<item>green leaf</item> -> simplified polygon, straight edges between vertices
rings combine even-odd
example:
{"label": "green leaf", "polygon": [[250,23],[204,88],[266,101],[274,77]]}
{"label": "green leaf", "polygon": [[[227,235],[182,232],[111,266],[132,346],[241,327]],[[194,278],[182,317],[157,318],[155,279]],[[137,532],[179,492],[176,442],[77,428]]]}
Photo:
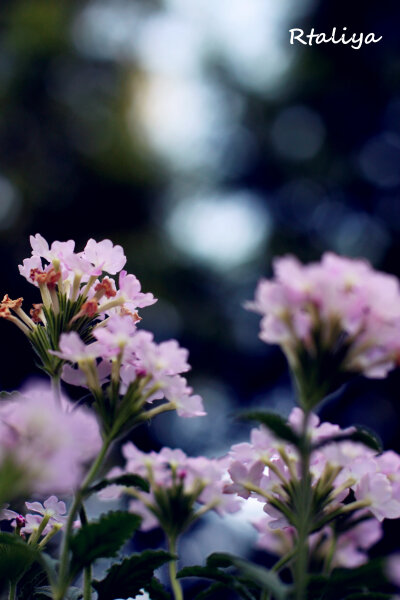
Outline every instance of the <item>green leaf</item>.
{"label": "green leaf", "polygon": [[230,589],[230,587],[223,583],[217,582],[215,582],[200,592],[195,596],[194,600],[204,600],[210,596],[214,594],[218,594],[219,595],[222,590],[226,589]]}
{"label": "green leaf", "polygon": [[227,553],[214,553],[207,558],[207,565],[211,567],[216,565],[228,567],[229,566],[235,566],[248,580],[262,589],[271,593],[278,600],[282,600],[286,598],[290,587],[282,583],[277,574],[251,562]]}
{"label": "green leaf", "polygon": [[247,581],[243,581],[235,575],[225,572],[215,567],[209,566],[192,566],[183,568],[177,575],[178,578],[191,577],[204,578],[212,580],[222,584],[226,587],[235,591],[246,600],[255,600],[253,595],[246,585]]}
{"label": "green leaf", "polygon": [[126,599],[130,597],[135,597],[140,591],[150,585],[153,578],[154,571],[175,557],[164,551],[156,551],[148,550],[139,554],[135,554],[124,560],[121,563],[113,565],[108,571],[106,577],[100,581],[96,580],[92,582],[92,586],[98,593],[98,600],[113,600],[116,598]]}
{"label": "green leaf", "polygon": [[152,600],[171,600],[171,595],[156,577],[153,577],[148,585],[143,586],[145,590],[149,595]]}
{"label": "green leaf", "polygon": [[125,474],[114,478],[102,480],[95,485],[91,487],[86,491],[91,492],[96,492],[101,490],[109,486],[114,485],[120,485],[126,487],[135,487],[140,489],[145,492],[150,492],[150,487],[148,481],[141,477],[137,475],[133,474]]}
{"label": "green leaf", "polygon": [[379,453],[383,451],[382,442],[376,433],[364,426],[357,425],[354,432],[349,433],[339,434],[322,440],[313,446],[313,449],[316,450],[331,443],[335,443],[343,441],[352,441],[361,443]]}
{"label": "green leaf", "polygon": [[31,600],[32,596],[32,590],[43,587],[48,585],[48,577],[46,572],[41,564],[35,563],[30,566],[30,567],[24,574],[18,583],[17,590],[17,600]]}
{"label": "green leaf", "polygon": [[70,546],[72,553],[72,571],[75,573],[94,562],[98,558],[114,557],[120,548],[132,535],[139,528],[141,521],[141,517],[128,512],[116,511],[102,515],[98,521],[84,525],[81,528],[72,538],[70,542]]}
{"label": "green leaf", "polygon": [[214,553],[209,555],[206,562],[207,566],[212,567],[219,567],[226,568],[234,566],[233,558],[237,558],[232,555],[225,553]]}
{"label": "green leaf", "polygon": [[257,421],[269,429],[274,435],[283,440],[291,443],[297,446],[300,444],[300,438],[295,432],[280,415],[274,413],[257,411],[243,413],[238,417],[242,419]]}
{"label": "green leaf", "polygon": [[317,576],[313,575],[309,577],[308,592],[307,596],[311,600],[324,598],[322,600],[338,600],[338,598],[346,598],[350,595],[366,593],[372,594],[371,598],[379,598],[376,593],[385,593],[388,586],[387,580],[384,574],[384,561],[381,559],[372,559],[366,564],[354,569],[337,568],[327,577]]}
{"label": "green leaf", "polygon": [[29,568],[35,560],[39,557],[39,553],[36,549],[29,545],[18,536],[14,534],[6,533],[0,533],[0,587],[5,585],[9,581],[18,581]]}

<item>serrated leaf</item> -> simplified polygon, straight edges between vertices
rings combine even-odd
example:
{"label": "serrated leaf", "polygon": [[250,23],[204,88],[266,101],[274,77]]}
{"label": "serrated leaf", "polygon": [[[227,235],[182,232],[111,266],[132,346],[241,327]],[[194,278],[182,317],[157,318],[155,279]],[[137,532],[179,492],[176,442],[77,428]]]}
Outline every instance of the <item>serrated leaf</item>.
{"label": "serrated leaf", "polygon": [[135,597],[140,591],[151,583],[154,571],[175,557],[164,551],[156,551],[148,550],[138,554],[134,554],[120,563],[114,565],[109,569],[105,578],[100,581],[96,580],[92,582],[92,586],[98,593],[98,600],[113,600],[116,598],[126,599],[130,597]]}
{"label": "serrated leaf", "polygon": [[227,553],[214,553],[208,557],[207,562],[211,569],[213,564],[226,567],[231,566],[235,567],[250,581],[262,589],[271,593],[278,600],[285,600],[289,591],[289,586],[282,583],[277,574],[272,571],[243,559]]}
{"label": "serrated leaf", "polygon": [[141,477],[137,475],[133,474],[126,474],[110,479],[104,479],[99,482],[95,485],[90,487],[88,491],[92,492],[96,492],[101,490],[112,485],[120,485],[126,487],[135,487],[141,489],[142,491],[149,492],[150,488],[148,481]]}
{"label": "serrated leaf", "polygon": [[230,587],[223,583],[219,582],[215,582],[205,589],[200,592],[195,596],[194,600],[204,600],[215,593],[219,594],[222,590],[226,589],[230,589]]}
{"label": "serrated leaf", "polygon": [[209,579],[221,583],[226,587],[235,591],[246,600],[254,600],[254,596],[246,586],[237,576],[223,571],[215,567],[209,566],[192,566],[183,568],[177,575],[177,578],[192,577],[197,577]]}
{"label": "serrated leaf", "polygon": [[208,566],[199,566],[190,566],[182,568],[177,574],[177,578],[194,577],[200,577],[210,579],[215,579],[219,581],[224,581],[228,583],[233,577],[229,574],[222,571],[214,567]]}
{"label": "serrated leaf", "polygon": [[367,563],[354,569],[337,568],[327,577],[317,576],[313,575],[309,577],[308,591],[308,595],[312,599],[336,600],[339,598],[345,598],[349,595],[364,593],[373,593],[372,598],[378,598],[375,593],[385,593],[387,586],[387,580],[384,574],[384,562],[380,559],[372,559]]}
{"label": "serrated leaf", "polygon": [[383,451],[382,443],[376,433],[364,426],[360,426],[356,425],[354,431],[350,433],[339,434],[322,440],[313,446],[314,451],[331,443],[335,443],[345,441],[349,441],[361,443],[379,453]]}
{"label": "serrated leaf", "polygon": [[48,585],[48,576],[42,564],[34,563],[24,574],[18,583],[17,590],[17,600],[31,600],[32,596],[32,590],[43,587]]}
{"label": "serrated leaf", "polygon": [[206,561],[207,566],[212,567],[219,567],[226,568],[234,566],[233,559],[233,555],[226,553],[213,553],[209,555]]}
{"label": "serrated leaf", "polygon": [[70,546],[72,553],[72,572],[75,573],[94,562],[97,558],[103,558],[114,557],[117,553],[122,545],[127,541],[138,528],[141,522],[141,517],[132,513],[121,511],[115,511],[102,515],[98,521],[84,525],[81,528],[71,539]]}
{"label": "serrated leaf", "polygon": [[242,419],[256,421],[268,428],[274,435],[280,439],[286,441],[295,445],[295,446],[299,446],[300,442],[300,438],[295,432],[280,415],[274,413],[257,411],[243,413],[238,417]]}
{"label": "serrated leaf", "polygon": [[171,600],[171,595],[158,579],[156,577],[152,577],[150,583],[144,587],[145,591],[150,595],[151,600]]}
{"label": "serrated leaf", "polygon": [[18,536],[14,534],[6,533],[0,533],[0,587],[10,581],[17,581],[29,568],[38,557],[39,553],[36,549],[29,545]]}

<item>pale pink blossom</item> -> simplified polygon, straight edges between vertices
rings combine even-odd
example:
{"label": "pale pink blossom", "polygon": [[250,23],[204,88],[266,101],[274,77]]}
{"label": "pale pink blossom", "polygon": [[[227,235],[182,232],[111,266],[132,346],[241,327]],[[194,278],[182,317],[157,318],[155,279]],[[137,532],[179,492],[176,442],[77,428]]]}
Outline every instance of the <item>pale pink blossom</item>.
{"label": "pale pink blossom", "polygon": [[93,276],[99,276],[103,271],[113,275],[122,270],[126,262],[126,258],[122,247],[118,245],[114,246],[112,242],[107,239],[97,242],[93,239],[89,239],[82,254],[83,258],[91,263],[93,268],[91,274]]}
{"label": "pale pink blossom", "polygon": [[119,275],[119,280],[118,282],[119,288],[117,296],[123,298],[125,307],[132,311],[136,311],[137,308],[143,308],[152,305],[157,301],[151,293],[145,293],[141,292],[141,284],[134,274],[129,274],[124,270],[122,270]]}
{"label": "pale pink blossom", "polygon": [[30,241],[32,249],[32,256],[37,256],[44,259],[50,263],[54,261],[58,261],[62,262],[74,253],[75,241],[71,240],[64,242],[54,241],[50,248],[47,241],[39,233],[34,236],[30,236]]}
{"label": "pale pink blossom", "polygon": [[262,462],[256,462],[248,468],[238,461],[232,463],[228,471],[233,482],[234,483],[226,485],[224,489],[225,493],[235,493],[240,497],[245,499],[249,498],[252,492],[248,487],[259,487],[265,466]]}
{"label": "pale pink blossom", "polygon": [[61,334],[59,342],[60,351],[50,351],[50,353],[64,360],[74,363],[79,363],[80,361],[91,360],[98,358],[103,350],[97,342],[85,344],[81,339],[77,332],[72,331],[72,332]]}
{"label": "pale pink blossom", "polygon": [[27,488],[39,494],[45,494],[49,492],[71,492],[82,479],[85,464],[99,452],[102,443],[98,424],[93,414],[83,407],[72,410],[73,406],[64,395],[61,399],[61,405],[57,402],[49,385],[39,382],[25,386],[18,398],[2,402],[0,406],[0,422],[3,430],[8,432],[7,437],[2,437],[2,453],[12,453],[13,458],[26,472]]}
{"label": "pale pink blossom", "polygon": [[264,342],[281,344],[292,365],[296,364],[296,354],[299,347],[314,356],[317,339],[320,353],[328,352],[335,353],[341,352],[342,362],[339,366],[342,370],[360,372],[369,377],[385,377],[395,366],[400,347],[400,289],[398,280],[393,276],[375,271],[366,261],[345,258],[326,252],[319,263],[302,264],[294,257],[285,257],[274,260],[274,280],[260,280],[255,293],[255,300],[246,304],[247,308],[262,314],[260,337]]}
{"label": "pale pink blossom", "polygon": [[26,507],[30,513],[25,514],[26,523],[25,527],[21,530],[25,533],[31,533],[38,527],[45,516],[50,518],[48,523],[43,531],[43,535],[49,533],[55,524],[64,525],[67,518],[66,514],[67,512],[65,503],[63,501],[59,501],[55,495],[51,496],[41,504],[40,502],[25,502]]}
{"label": "pale pink blossom", "polygon": [[[136,474],[148,479],[150,486],[150,493],[140,492],[141,502],[134,500],[130,505],[130,510],[144,517],[141,529],[150,529],[160,524],[149,507],[153,507],[155,513],[164,510],[158,503],[158,495],[161,490],[167,498],[170,494],[183,494],[193,505],[193,512],[198,504],[203,506],[208,510],[214,510],[219,513],[228,512],[236,512],[239,508],[239,503],[235,498],[224,495],[224,488],[226,480],[227,466],[225,459],[210,459],[203,457],[189,457],[180,449],[163,448],[158,452],[144,453],[130,442],[123,446],[122,451],[126,461],[125,471],[113,470],[110,475],[122,474],[123,472]],[[114,486],[111,493],[102,491],[99,496],[103,499],[115,499],[125,492],[126,488],[122,486]]]}

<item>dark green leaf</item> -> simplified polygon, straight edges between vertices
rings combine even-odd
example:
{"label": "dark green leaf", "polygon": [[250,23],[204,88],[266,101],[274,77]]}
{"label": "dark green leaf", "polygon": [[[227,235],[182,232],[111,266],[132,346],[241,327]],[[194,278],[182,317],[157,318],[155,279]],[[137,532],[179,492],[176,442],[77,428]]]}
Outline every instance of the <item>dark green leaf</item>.
{"label": "dark green leaf", "polygon": [[244,576],[264,590],[270,592],[278,600],[284,600],[287,596],[289,590],[289,586],[283,584],[276,573],[265,568],[242,559],[235,559],[235,565]]}
{"label": "dark green leaf", "polygon": [[150,583],[144,587],[145,591],[150,595],[151,600],[171,600],[171,595],[156,577],[153,577],[150,581]]}
{"label": "dark green leaf", "polygon": [[120,563],[114,565],[109,569],[105,578],[100,581],[96,580],[92,582],[93,587],[98,593],[98,600],[113,600],[117,598],[125,599],[130,597],[134,597],[144,588],[150,585],[153,578],[153,572],[174,557],[170,554],[164,551],[156,551],[148,550],[138,554],[134,554]]}
{"label": "dark green leaf", "polygon": [[380,559],[372,559],[366,564],[354,569],[337,568],[327,577],[313,575],[309,577],[308,593],[307,596],[311,600],[336,600],[349,597],[347,595],[365,593],[376,594],[370,597],[375,599],[377,593],[385,593],[387,588],[387,580],[384,574],[384,562]]}
{"label": "dark green leaf", "polygon": [[135,487],[141,489],[142,491],[149,492],[150,488],[148,481],[141,477],[137,475],[131,474],[126,474],[110,479],[105,479],[94,485],[87,490],[91,492],[96,492],[101,490],[109,486],[114,485],[120,485],[126,487]]}
{"label": "dark green leaf", "polygon": [[30,567],[24,574],[18,583],[17,590],[17,596],[18,600],[31,600],[32,596],[32,590],[43,586],[47,586],[49,582],[47,574],[42,565],[36,562],[35,561]]}
{"label": "dark green leaf", "polygon": [[255,412],[247,412],[238,416],[242,419],[257,421],[266,427],[279,438],[298,446],[300,442],[300,438],[281,416],[274,413],[254,411]]}
{"label": "dark green leaf", "polygon": [[264,590],[271,592],[276,599],[279,600],[286,598],[289,590],[288,586],[283,584],[276,573],[250,562],[230,554],[224,553],[214,553],[208,557],[207,564],[211,569],[213,565],[218,565],[222,567],[234,566],[251,582]]}
{"label": "dark green leaf", "polygon": [[379,453],[383,452],[383,447],[381,441],[375,432],[363,426],[355,426],[355,431],[351,432],[352,433],[339,434],[322,440],[313,446],[313,449],[316,450],[331,443],[335,443],[345,441],[359,442]]}
{"label": "dark green leaf", "polygon": [[75,573],[94,562],[98,558],[114,557],[120,548],[132,535],[136,529],[140,526],[141,518],[134,514],[121,511],[116,511],[102,515],[98,521],[84,525],[81,528],[72,538],[70,542],[70,546],[72,553],[72,571]]}
{"label": "dark green leaf", "polygon": [[246,585],[247,582],[242,582],[241,579],[234,575],[225,572],[215,567],[207,566],[192,566],[183,568],[177,575],[178,578],[191,577],[204,578],[212,580],[220,583],[236,592],[246,600],[255,600],[253,595]]}
{"label": "dark green leaf", "polygon": [[198,577],[205,578],[212,580],[214,579],[218,581],[229,583],[233,576],[218,569],[214,567],[208,566],[188,566],[190,567],[185,567],[178,572],[177,578],[194,577]]}
{"label": "dark green leaf", "polygon": [[220,567],[225,568],[229,567],[234,566],[233,558],[237,558],[232,555],[225,553],[214,553],[209,555],[206,562],[207,566],[212,567]]}
{"label": "dark green leaf", "polygon": [[9,581],[17,581],[39,556],[38,551],[24,541],[17,535],[8,533],[0,533],[0,585],[4,586]]}
{"label": "dark green leaf", "polygon": [[223,583],[217,582],[215,582],[200,592],[195,596],[194,600],[204,600],[210,596],[214,594],[217,594],[219,598],[222,590],[226,589],[230,589],[230,587]]}

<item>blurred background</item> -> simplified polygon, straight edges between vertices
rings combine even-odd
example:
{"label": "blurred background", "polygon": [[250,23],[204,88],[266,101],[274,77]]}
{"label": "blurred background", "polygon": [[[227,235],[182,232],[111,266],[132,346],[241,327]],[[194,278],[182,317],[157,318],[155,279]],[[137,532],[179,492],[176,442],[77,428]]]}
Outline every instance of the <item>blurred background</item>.
{"label": "blurred background", "polygon": [[[18,275],[17,265],[30,253],[28,235],[39,232],[49,240],[74,238],[80,250],[88,238],[109,238],[125,247],[129,268],[160,301],[142,312],[143,324],[159,341],[173,337],[190,350],[193,369],[190,382],[205,400],[208,417],[183,421],[172,415],[160,416],[150,428],[138,433],[137,442],[143,449],[180,446],[190,454],[221,455],[235,442],[246,439],[250,427],[235,422],[233,414],[244,407],[265,407],[287,414],[295,402],[285,362],[279,350],[258,341],[258,317],[243,310],[243,301],[252,298],[257,279],[271,273],[272,256],[293,252],[303,260],[318,259],[324,250],[368,258],[375,267],[400,276],[400,18],[398,0],[363,0],[362,7],[356,2],[309,0],[95,0],[86,1],[2,0],[0,16],[0,221],[1,290],[13,297],[24,296],[27,304],[37,301],[36,290]],[[358,379],[323,410],[323,417],[346,425],[355,422],[376,428],[387,447],[400,451],[400,376],[394,372],[384,383]],[[224,524],[212,516],[184,541],[184,562],[194,564],[212,549],[245,552],[254,542],[255,534],[234,517]],[[38,370],[23,334],[2,321],[1,389],[13,389]],[[354,50],[347,46],[327,44],[312,47],[288,44],[290,27],[329,33],[335,28],[384,36],[382,42]],[[390,548],[400,531],[391,525]]]}

